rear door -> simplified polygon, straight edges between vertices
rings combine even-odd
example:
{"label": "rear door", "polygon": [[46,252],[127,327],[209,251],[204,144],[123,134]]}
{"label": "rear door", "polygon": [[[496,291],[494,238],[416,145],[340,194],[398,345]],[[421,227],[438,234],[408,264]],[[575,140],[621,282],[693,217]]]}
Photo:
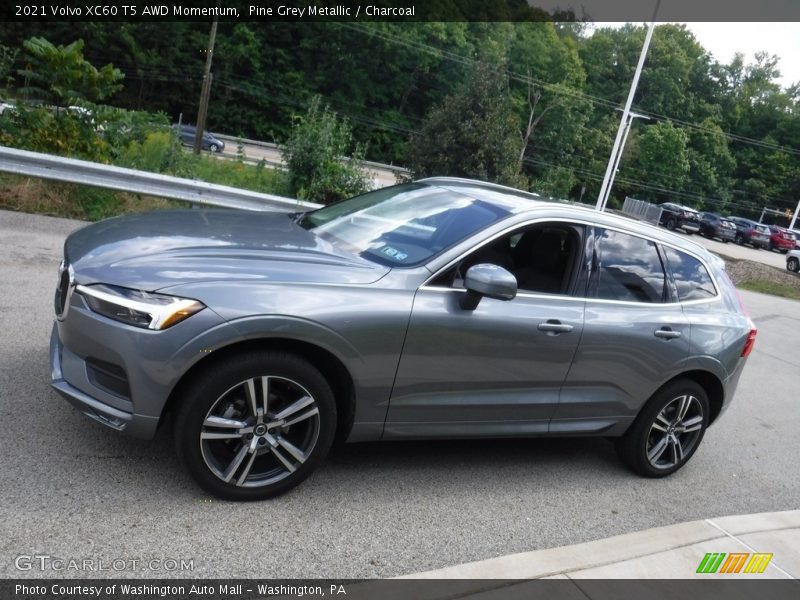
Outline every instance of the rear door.
{"label": "rear door", "polygon": [[660,384],[680,372],[689,350],[689,324],[675,295],[672,283],[668,277],[663,254],[656,244],[644,237],[612,229],[595,228],[594,251],[586,303],[583,335],[561,393],[560,401],[550,426],[550,432],[578,431],[619,433],[624,430],[644,403]]}

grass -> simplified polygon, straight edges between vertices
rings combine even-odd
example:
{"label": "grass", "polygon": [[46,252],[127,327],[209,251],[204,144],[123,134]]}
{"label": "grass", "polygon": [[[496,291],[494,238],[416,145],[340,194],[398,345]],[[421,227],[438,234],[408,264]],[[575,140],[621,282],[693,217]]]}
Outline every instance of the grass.
{"label": "grass", "polygon": [[800,300],[800,290],[787,284],[778,283],[771,281],[759,279],[754,279],[750,280],[746,280],[738,284],[738,287],[747,290],[796,300]]}

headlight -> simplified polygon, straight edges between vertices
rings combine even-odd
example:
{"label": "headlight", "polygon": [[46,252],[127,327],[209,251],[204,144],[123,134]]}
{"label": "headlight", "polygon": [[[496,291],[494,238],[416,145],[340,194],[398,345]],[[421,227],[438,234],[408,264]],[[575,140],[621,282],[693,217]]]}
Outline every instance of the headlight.
{"label": "headlight", "polygon": [[74,290],[83,295],[92,311],[107,317],[130,325],[153,330],[162,330],[180,322],[206,307],[199,301],[160,294],[107,285],[98,284],[89,286],[78,285]]}

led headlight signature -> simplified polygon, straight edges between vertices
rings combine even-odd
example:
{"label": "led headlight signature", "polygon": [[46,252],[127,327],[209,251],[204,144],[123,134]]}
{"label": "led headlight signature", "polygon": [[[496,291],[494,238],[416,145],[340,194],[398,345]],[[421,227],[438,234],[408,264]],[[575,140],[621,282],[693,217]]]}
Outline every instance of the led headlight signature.
{"label": "led headlight signature", "polygon": [[200,302],[195,300],[101,284],[87,286],[77,285],[75,290],[85,298],[92,311],[107,317],[134,326],[155,330],[163,330],[182,321],[206,307]]}

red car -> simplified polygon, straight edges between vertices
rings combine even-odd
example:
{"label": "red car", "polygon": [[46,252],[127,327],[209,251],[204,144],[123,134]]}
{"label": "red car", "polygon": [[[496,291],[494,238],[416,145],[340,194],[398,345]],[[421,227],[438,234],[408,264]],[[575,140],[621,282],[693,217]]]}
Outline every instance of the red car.
{"label": "red car", "polygon": [[780,252],[785,253],[795,248],[795,235],[785,228],[774,225],[769,225],[770,237],[769,250],[778,249]]}

